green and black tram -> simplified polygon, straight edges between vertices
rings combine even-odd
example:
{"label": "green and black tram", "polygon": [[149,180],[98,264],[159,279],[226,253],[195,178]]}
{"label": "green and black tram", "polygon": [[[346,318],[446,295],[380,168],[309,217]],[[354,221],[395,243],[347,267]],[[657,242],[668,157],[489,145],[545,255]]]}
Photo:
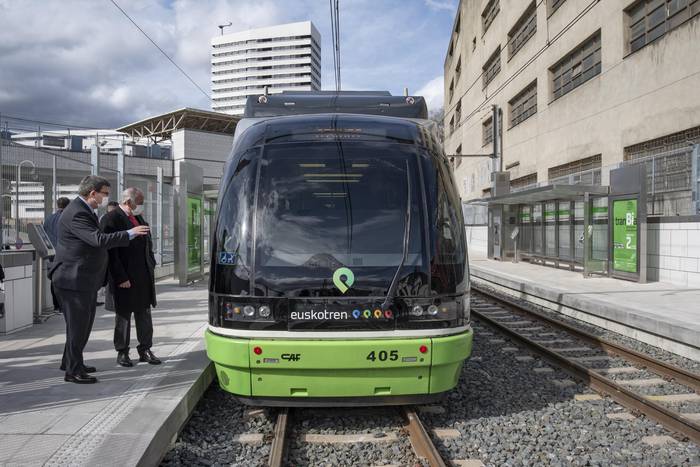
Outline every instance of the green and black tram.
{"label": "green and black tram", "polygon": [[214,363],[220,386],[247,404],[288,406],[400,404],[431,402],[456,386],[464,360],[470,356],[472,341],[469,311],[469,278],[465,234],[460,202],[448,162],[438,141],[435,124],[428,119],[424,99],[416,96],[392,96],[387,92],[286,92],[249,98],[243,119],[238,124],[231,154],[221,180],[216,225],[213,237],[209,297],[209,325],[206,335],[207,354]]}

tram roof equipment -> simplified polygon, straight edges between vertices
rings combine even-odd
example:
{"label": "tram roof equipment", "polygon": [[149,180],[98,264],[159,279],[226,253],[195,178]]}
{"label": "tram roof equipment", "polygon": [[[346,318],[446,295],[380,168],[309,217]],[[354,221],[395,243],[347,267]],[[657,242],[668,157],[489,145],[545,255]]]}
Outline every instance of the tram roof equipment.
{"label": "tram roof equipment", "polygon": [[249,96],[246,103],[244,118],[259,118],[318,113],[339,113],[389,116],[418,119],[428,119],[427,105],[423,96],[393,96],[387,91],[284,91],[278,94],[265,94],[258,96]]}

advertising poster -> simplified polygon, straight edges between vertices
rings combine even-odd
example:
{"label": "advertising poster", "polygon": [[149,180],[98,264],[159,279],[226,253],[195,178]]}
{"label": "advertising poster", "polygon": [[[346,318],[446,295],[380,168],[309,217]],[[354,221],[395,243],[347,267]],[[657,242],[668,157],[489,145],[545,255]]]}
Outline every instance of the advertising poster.
{"label": "advertising poster", "polygon": [[632,200],[617,200],[613,202],[613,269],[617,271],[633,273],[637,273],[637,199]]}
{"label": "advertising poster", "polygon": [[187,258],[188,270],[193,271],[199,270],[201,262],[201,224],[202,202],[201,198],[192,196],[187,196],[187,223],[188,227],[187,236]]}

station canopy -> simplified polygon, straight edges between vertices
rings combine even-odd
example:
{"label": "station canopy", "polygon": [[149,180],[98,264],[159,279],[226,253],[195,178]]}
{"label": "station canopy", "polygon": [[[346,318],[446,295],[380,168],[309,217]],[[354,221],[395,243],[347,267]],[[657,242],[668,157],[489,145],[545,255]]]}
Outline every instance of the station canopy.
{"label": "station canopy", "polygon": [[170,139],[173,132],[182,129],[188,129],[233,135],[236,125],[241,117],[223,113],[190,108],[183,108],[178,110],[149,118],[118,128],[117,131],[128,134],[133,139],[147,138],[154,142],[157,142]]}
{"label": "station canopy", "polygon": [[552,184],[550,185],[540,186],[524,189],[520,191],[512,192],[483,200],[490,205],[506,205],[529,204],[554,200],[576,200],[581,198],[586,194],[597,196],[608,196],[610,187],[597,185],[580,185],[558,184]]}

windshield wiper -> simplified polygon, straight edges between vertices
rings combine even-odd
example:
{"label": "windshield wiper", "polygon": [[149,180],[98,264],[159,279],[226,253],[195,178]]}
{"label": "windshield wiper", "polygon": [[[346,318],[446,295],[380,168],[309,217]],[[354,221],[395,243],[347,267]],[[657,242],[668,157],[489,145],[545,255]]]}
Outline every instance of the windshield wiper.
{"label": "windshield wiper", "polygon": [[406,209],[404,218],[405,224],[404,228],[403,245],[402,258],[400,263],[396,270],[387,292],[387,294],[381,306],[382,310],[386,309],[390,301],[393,299],[397,285],[398,277],[404,265],[407,258],[410,235],[411,213],[411,191],[410,174],[408,161],[406,161],[407,200],[406,203]]}

